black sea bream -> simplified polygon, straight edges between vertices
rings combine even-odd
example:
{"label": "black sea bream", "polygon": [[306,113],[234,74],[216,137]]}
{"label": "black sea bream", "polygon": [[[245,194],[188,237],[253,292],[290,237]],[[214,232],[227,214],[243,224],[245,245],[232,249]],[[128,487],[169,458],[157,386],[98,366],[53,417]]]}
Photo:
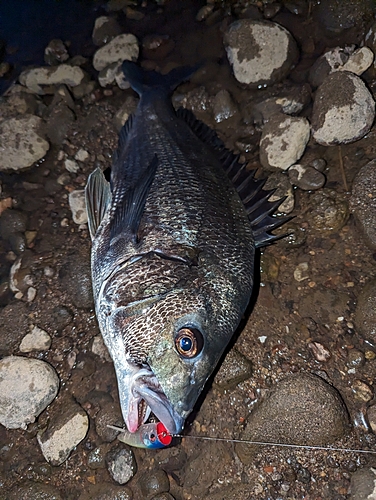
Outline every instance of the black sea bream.
{"label": "black sea bream", "polygon": [[134,432],[145,422],[151,410],[171,434],[180,432],[199,395],[235,331],[249,302],[253,284],[255,248],[265,245],[276,238],[268,232],[286,220],[270,216],[280,203],[267,201],[271,193],[262,190],[263,182],[255,179],[222,144],[213,131],[199,121],[187,110],[175,111],[169,98],[175,87],[190,76],[192,69],[178,68],[165,76],[143,70],[134,63],[124,62],[123,71],[140,98],[136,112],[125,124],[120,134],[118,148],[112,164],[110,183],[99,168],[90,175],[86,190],[89,224],[92,241],[92,276],[97,317],[102,334],[115,366],[123,416],[129,432]]}

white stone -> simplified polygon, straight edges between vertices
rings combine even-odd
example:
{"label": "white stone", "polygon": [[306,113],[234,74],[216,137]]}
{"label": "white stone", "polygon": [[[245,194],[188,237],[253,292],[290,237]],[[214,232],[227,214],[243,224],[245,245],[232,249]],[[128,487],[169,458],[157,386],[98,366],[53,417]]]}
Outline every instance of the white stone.
{"label": "white stone", "polygon": [[75,159],[82,162],[86,161],[89,157],[89,155],[88,151],[85,150],[81,148],[81,149],[78,150],[75,155]]}
{"label": "white stone", "polygon": [[36,417],[50,404],[57,394],[59,386],[59,380],[54,368],[44,361],[16,356],[9,356],[0,360],[0,423],[9,429],[21,428],[25,429],[28,424],[34,422]]}
{"label": "white stone", "polygon": [[39,130],[43,123],[41,118],[33,115],[26,115],[26,116],[11,118],[0,122],[0,171],[16,171],[25,169],[31,166],[37,161],[44,157],[49,148],[49,144],[42,136]]}
{"label": "white stone", "polygon": [[125,60],[137,60],[139,52],[139,48],[137,38],[131,34],[123,34],[116,37],[107,44],[96,51],[93,60],[93,65],[96,70],[100,71],[110,64],[124,61]]}
{"label": "white stone", "polygon": [[85,199],[85,190],[73,190],[69,195],[69,205],[72,212],[73,221],[78,225],[82,224],[86,224],[88,220]]}
{"label": "white stone", "polygon": [[19,347],[20,352],[26,353],[34,351],[44,351],[49,349],[51,345],[51,338],[46,331],[42,330],[37,326],[33,326],[32,330],[23,338]]}
{"label": "white stone", "polygon": [[76,161],[69,159],[65,159],[64,163],[65,169],[69,172],[73,173],[77,173],[79,169],[79,166]]}
{"label": "white stone", "polygon": [[73,87],[77,86],[82,83],[85,76],[84,70],[77,66],[71,66],[67,64],[59,64],[61,65],[50,67],[42,67],[26,70],[19,75],[19,82],[37,94],[43,95],[44,91],[41,85],[59,85],[64,84]]}
{"label": "white stone", "polygon": [[263,166],[267,168],[277,168],[282,170],[286,170],[298,160],[303,155],[305,148],[310,136],[310,126],[308,120],[302,117],[294,117],[282,115],[274,115],[264,127],[260,142],[260,160]]}
{"label": "white stone", "polygon": [[367,47],[362,47],[356,50],[351,47],[347,47],[344,49],[337,47],[327,52],[323,56],[327,61],[331,69],[331,72],[340,71],[349,71],[359,76],[367,70],[371,66],[374,59],[374,55],[371,49]]}

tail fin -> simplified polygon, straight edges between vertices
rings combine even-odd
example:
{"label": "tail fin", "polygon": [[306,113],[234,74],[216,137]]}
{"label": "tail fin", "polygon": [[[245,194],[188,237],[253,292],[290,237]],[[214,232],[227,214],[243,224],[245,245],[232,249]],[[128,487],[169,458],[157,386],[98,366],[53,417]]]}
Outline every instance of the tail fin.
{"label": "tail fin", "polygon": [[199,65],[193,66],[183,66],[174,69],[165,75],[154,71],[147,71],[132,61],[123,61],[122,68],[124,74],[131,86],[140,96],[146,92],[155,89],[170,94],[181,83],[189,79],[192,74],[200,67]]}

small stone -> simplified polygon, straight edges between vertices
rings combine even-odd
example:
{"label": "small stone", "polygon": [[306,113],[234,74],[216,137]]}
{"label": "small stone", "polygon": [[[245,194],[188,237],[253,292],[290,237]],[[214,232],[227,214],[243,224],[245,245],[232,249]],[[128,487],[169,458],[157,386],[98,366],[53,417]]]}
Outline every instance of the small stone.
{"label": "small stone", "polygon": [[93,65],[96,70],[100,71],[110,64],[113,63],[119,63],[125,60],[137,60],[139,52],[138,42],[135,36],[131,34],[120,34],[104,46],[99,49],[94,55],[93,61]]}
{"label": "small stone", "polygon": [[360,351],[356,349],[350,349],[348,355],[347,361],[346,363],[349,368],[357,368],[362,367],[365,363],[365,358],[364,354]]}
{"label": "small stone", "polygon": [[25,353],[35,351],[44,351],[49,349],[51,345],[51,338],[48,333],[41,329],[37,326],[33,326],[31,332],[23,338],[19,348],[20,352]]}
{"label": "small stone", "polygon": [[216,123],[220,123],[230,118],[238,113],[237,107],[230,94],[227,90],[223,89],[215,95],[213,102],[213,110],[214,118]]}
{"label": "small stone", "polygon": [[142,495],[143,500],[149,500],[154,499],[156,495],[169,491],[170,487],[168,476],[164,470],[160,469],[146,472],[140,477],[138,481]]}
{"label": "small stone", "polygon": [[309,268],[308,262],[303,262],[299,264],[298,265],[294,271],[294,278],[296,281],[301,282],[309,278],[308,270]]}
{"label": "small stone", "polygon": [[312,227],[323,234],[338,233],[341,228],[345,225],[349,217],[349,209],[346,200],[340,196],[334,190],[323,189],[311,196],[311,204],[312,206],[309,215],[309,221]]}
{"label": "small stone", "polygon": [[308,346],[312,352],[312,353],[316,360],[320,362],[324,362],[328,361],[331,357],[331,354],[329,350],[322,344],[318,342],[309,342]]}
{"label": "small stone", "polygon": [[61,65],[50,67],[44,67],[34,68],[26,70],[20,74],[19,79],[20,83],[25,86],[33,92],[37,94],[43,95],[47,89],[42,88],[44,87],[54,85],[60,85],[64,84],[70,87],[74,87],[78,85],[83,81],[85,74],[83,70],[77,66],[73,66],[66,64],[59,64]]}
{"label": "small stone", "polygon": [[371,387],[363,381],[357,379],[352,382],[351,388],[354,394],[354,397],[357,401],[366,402],[370,401],[373,397],[373,391]]}
{"label": "small stone", "polygon": [[84,162],[89,158],[89,154],[86,150],[81,148],[81,149],[78,150],[75,155],[75,159],[79,161]]}
{"label": "small stone", "polygon": [[69,205],[72,212],[72,217],[74,222],[79,225],[82,224],[86,224],[88,220],[87,215],[85,199],[85,190],[73,190],[69,195]]}
{"label": "small stone", "polygon": [[288,116],[280,114],[272,117],[269,122],[264,125],[260,142],[260,160],[263,166],[267,168],[286,170],[298,160],[303,155],[305,148],[310,136],[310,127],[308,122],[305,118]]}
{"label": "small stone", "polygon": [[311,166],[307,166],[296,164],[290,167],[288,171],[289,178],[291,183],[301,189],[306,190],[315,190],[319,189],[324,186],[326,180],[324,175],[320,172]]}
{"label": "small stone", "polygon": [[121,68],[121,63],[119,62],[115,62],[110,64],[104,68],[100,71],[98,77],[98,81],[101,87],[105,87],[114,83],[117,74]]}
{"label": "small stone", "polygon": [[222,391],[234,389],[237,385],[251,377],[252,373],[252,364],[247,358],[234,348],[227,354],[227,355],[214,379],[214,384]]}
{"label": "small stone", "polygon": [[30,287],[27,289],[26,298],[27,302],[31,302],[35,299],[37,292],[37,291],[34,287]]}
{"label": "small stone", "polygon": [[114,17],[102,16],[95,20],[94,28],[92,35],[93,43],[98,46],[104,45],[111,41],[112,39],[121,34],[121,28],[117,21]]}
{"label": "small stone", "polygon": [[63,41],[59,39],[52,39],[49,43],[45,49],[44,54],[44,59],[46,64],[51,65],[55,65],[60,64],[66,61],[69,57],[67,49]]}
{"label": "small stone", "polygon": [[47,363],[43,361],[35,359],[16,356],[9,356],[0,360],[0,423],[9,429],[14,429],[19,428],[26,429],[27,424],[34,422],[36,417],[52,402],[56,395],[59,387],[59,379],[54,369]]}
{"label": "small stone", "polygon": [[122,427],[123,423],[122,415],[118,406],[116,406],[112,403],[106,403],[103,407],[97,414],[95,418],[95,425],[96,431],[98,435],[103,441],[107,442],[111,442],[115,440],[119,432],[115,430],[108,427],[108,425]]}
{"label": "small stone", "polygon": [[110,474],[114,481],[120,484],[125,484],[130,481],[135,474],[137,470],[137,466],[133,452],[130,448],[124,448],[117,444],[106,456],[107,467]]}
{"label": "small stone", "polygon": [[76,161],[69,159],[65,159],[64,164],[66,170],[71,173],[77,173],[79,169],[79,166]]}
{"label": "small stone", "polygon": [[88,466],[92,469],[97,469],[104,468],[105,466],[105,456],[108,451],[108,445],[104,444],[103,444],[91,451],[88,455]]}

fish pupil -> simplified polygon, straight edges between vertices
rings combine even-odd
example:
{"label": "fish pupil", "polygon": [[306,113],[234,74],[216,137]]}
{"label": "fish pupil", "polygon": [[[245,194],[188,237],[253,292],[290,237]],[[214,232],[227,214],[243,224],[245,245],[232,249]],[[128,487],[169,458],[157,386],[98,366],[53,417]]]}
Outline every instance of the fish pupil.
{"label": "fish pupil", "polygon": [[192,347],[192,340],[188,337],[184,337],[180,339],[180,346],[183,351],[188,352]]}

